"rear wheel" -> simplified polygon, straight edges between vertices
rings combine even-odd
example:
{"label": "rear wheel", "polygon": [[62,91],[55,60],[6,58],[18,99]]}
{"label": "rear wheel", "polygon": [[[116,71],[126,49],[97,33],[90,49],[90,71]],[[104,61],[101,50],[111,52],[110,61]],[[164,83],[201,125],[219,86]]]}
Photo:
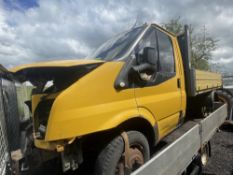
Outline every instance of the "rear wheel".
{"label": "rear wheel", "polygon": [[[135,170],[147,161],[149,160],[150,153],[149,152],[149,145],[147,140],[145,136],[141,133],[137,131],[128,131],[130,132],[126,132],[127,138],[129,140],[125,140],[122,136],[118,136],[113,139],[100,153],[98,156],[96,161],[94,174],[97,175],[125,175],[129,174]],[[128,148],[124,147],[128,144]]]}
{"label": "rear wheel", "polygon": [[207,161],[208,162],[211,155],[211,151],[210,142],[208,142],[200,151],[198,155],[196,155],[196,156],[187,168],[182,174],[183,175],[201,175],[204,167],[207,165]]}
{"label": "rear wheel", "polygon": [[216,91],[216,92],[218,100],[222,102],[227,104],[228,108],[227,106],[228,110],[228,115],[227,119],[231,119],[233,102],[233,96],[225,91],[223,90],[220,90]]}
{"label": "rear wheel", "polygon": [[211,154],[211,149],[210,142],[209,142],[201,149],[200,154],[200,158],[202,167],[205,167],[207,164],[210,158]]}

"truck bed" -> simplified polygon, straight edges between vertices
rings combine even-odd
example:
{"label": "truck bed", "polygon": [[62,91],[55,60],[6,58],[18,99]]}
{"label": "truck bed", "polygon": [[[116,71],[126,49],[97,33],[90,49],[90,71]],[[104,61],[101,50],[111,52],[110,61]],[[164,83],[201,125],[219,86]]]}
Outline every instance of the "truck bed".
{"label": "truck bed", "polygon": [[214,89],[217,88],[222,87],[222,78],[221,74],[207,71],[195,70],[196,84],[196,93],[200,93],[204,91],[204,92],[210,90],[210,89]]}

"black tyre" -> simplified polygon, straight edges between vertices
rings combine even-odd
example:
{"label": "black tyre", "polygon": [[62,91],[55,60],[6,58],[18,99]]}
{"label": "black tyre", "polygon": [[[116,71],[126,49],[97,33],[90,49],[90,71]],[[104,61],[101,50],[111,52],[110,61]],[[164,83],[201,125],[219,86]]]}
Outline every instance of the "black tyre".
{"label": "black tyre", "polygon": [[[150,155],[149,146],[148,142],[145,136],[141,133],[137,131],[131,131],[127,132],[129,143],[130,149],[132,149],[132,153],[136,153],[140,156],[141,154],[141,160],[139,164],[135,158],[135,165],[133,165],[131,169],[129,169],[125,168],[124,163],[124,155],[123,157],[124,149],[124,142],[122,136],[118,136],[113,139],[100,153],[97,158],[95,166],[94,173],[96,175],[106,175],[125,174],[129,174],[132,172],[144,163],[149,160]],[[133,162],[133,159],[138,156],[132,154],[130,158]]]}
{"label": "black tyre", "polygon": [[229,93],[223,90],[220,90],[216,91],[216,92],[218,100],[223,101],[221,102],[227,103],[228,109],[228,115],[227,119],[230,119],[232,114],[233,98],[233,96]]}

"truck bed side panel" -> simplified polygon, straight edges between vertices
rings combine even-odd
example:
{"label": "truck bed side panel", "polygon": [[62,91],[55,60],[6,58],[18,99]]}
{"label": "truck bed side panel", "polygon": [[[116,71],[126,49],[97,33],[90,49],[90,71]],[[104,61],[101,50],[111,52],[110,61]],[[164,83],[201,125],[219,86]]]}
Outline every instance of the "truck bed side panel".
{"label": "truck bed side panel", "polygon": [[199,93],[203,92],[204,91],[209,91],[207,90],[218,88],[222,86],[222,78],[221,74],[217,73],[208,72],[208,71],[195,70],[196,78],[196,92]]}

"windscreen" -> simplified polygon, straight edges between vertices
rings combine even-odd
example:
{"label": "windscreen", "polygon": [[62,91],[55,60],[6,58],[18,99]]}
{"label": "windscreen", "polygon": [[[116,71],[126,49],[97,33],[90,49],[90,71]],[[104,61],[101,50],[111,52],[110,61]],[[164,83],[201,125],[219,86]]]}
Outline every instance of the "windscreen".
{"label": "windscreen", "polygon": [[96,58],[107,61],[116,60],[124,56],[141,33],[145,28],[145,26],[140,26],[142,27],[137,27],[130,30],[126,32],[120,34],[114,37],[103,44],[92,54],[87,58]]}

